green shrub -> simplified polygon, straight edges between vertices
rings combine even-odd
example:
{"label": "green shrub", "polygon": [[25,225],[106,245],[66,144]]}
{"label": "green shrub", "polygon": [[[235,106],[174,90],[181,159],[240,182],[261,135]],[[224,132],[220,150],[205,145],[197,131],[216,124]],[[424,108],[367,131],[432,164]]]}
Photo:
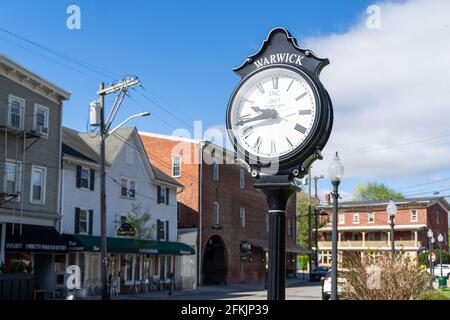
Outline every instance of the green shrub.
{"label": "green shrub", "polygon": [[440,291],[436,290],[432,291],[428,291],[422,294],[419,298],[419,300],[450,300],[450,297],[448,296],[444,293]]}
{"label": "green shrub", "polygon": [[307,256],[300,256],[298,257],[299,261],[299,266],[300,270],[307,270],[308,265],[309,261],[309,257]]}
{"label": "green shrub", "polygon": [[[419,255],[419,264],[429,266],[429,252],[427,251],[423,252]],[[445,264],[450,264],[450,255],[448,252],[444,251],[442,251],[442,263]],[[433,251],[436,255],[436,260],[434,263],[436,264],[434,265],[439,264],[439,259],[440,261],[439,255],[440,251],[438,250],[433,250]]]}

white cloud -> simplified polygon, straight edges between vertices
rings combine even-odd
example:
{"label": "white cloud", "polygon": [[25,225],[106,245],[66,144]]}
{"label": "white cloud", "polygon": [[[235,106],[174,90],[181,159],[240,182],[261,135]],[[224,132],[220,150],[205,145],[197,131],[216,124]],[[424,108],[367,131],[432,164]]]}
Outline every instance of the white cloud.
{"label": "white cloud", "polygon": [[[359,23],[345,33],[307,39],[300,42],[301,46],[313,49],[316,54],[330,59],[331,64],[324,69],[321,77],[333,100],[335,115],[334,129],[324,153],[326,159],[316,162],[314,170],[325,173],[333,151],[339,150],[346,169],[346,177],[395,178],[418,176],[435,173],[448,168],[450,153],[450,0],[416,0],[399,3],[380,3],[381,13],[381,29],[375,30],[366,28],[367,16],[363,15]],[[443,137],[443,131],[449,134]]]}

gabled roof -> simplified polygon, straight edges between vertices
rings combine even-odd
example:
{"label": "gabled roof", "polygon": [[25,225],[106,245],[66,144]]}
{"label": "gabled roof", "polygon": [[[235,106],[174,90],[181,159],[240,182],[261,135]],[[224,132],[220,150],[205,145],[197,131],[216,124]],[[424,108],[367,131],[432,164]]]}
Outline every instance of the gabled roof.
{"label": "gabled roof", "polygon": [[[434,203],[439,203],[448,211],[450,211],[450,205],[444,197],[419,197],[417,198],[396,199],[392,199],[396,205],[420,204],[421,203],[427,205],[427,207],[436,204]],[[340,208],[366,207],[387,206],[390,200],[378,200],[374,201],[356,201],[340,202],[339,205]],[[327,209],[332,209],[332,204],[328,205],[324,205],[318,207],[320,208]]]}
{"label": "gabled roof", "polygon": [[[149,175],[154,177],[155,181],[175,187],[183,187],[183,185],[154,166],[151,165],[143,146],[140,137],[135,128],[122,128],[118,129],[106,139],[105,144],[106,153],[105,155],[106,165],[111,167],[117,157],[125,145],[129,144],[135,149],[137,153],[143,161],[145,169]],[[86,133],[80,132],[67,128],[63,128],[63,153],[72,156],[79,158],[86,161],[91,161],[96,163],[100,163],[100,136],[93,133]],[[129,140],[135,138],[135,143]]]}
{"label": "gabled roof", "polygon": [[79,137],[79,132],[69,128],[63,127],[62,132],[62,150],[63,156],[69,156],[77,158],[86,161],[98,164],[100,163],[100,159],[96,152],[94,152],[84,140]]}

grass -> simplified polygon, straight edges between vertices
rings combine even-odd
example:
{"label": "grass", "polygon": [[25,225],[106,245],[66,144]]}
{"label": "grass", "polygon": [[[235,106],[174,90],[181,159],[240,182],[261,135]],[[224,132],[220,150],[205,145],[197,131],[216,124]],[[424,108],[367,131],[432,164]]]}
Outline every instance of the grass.
{"label": "grass", "polygon": [[442,288],[444,289],[439,289],[450,298],[450,288]]}

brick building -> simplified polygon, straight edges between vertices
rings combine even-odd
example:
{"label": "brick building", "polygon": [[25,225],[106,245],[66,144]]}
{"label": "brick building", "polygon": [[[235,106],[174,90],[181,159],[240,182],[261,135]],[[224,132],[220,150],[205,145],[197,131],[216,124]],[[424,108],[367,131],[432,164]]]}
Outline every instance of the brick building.
{"label": "brick building", "polygon": [[[369,249],[376,251],[391,251],[391,243],[390,221],[386,211],[387,201],[372,201],[368,202],[345,202],[339,204],[338,241],[339,259],[345,259],[346,252],[353,251],[365,252]],[[398,209],[395,218],[394,237],[396,250],[403,250],[409,255],[416,258],[419,252],[428,248],[428,239],[426,234],[428,229],[433,230],[435,240],[440,232],[444,238],[442,249],[448,252],[448,213],[450,205],[443,197],[427,197],[425,198],[414,198],[394,201]],[[325,205],[318,208],[327,212],[330,218],[328,223],[323,227],[319,229],[319,240],[318,244],[320,256],[320,265],[331,266],[331,227],[332,205]],[[439,246],[436,240],[435,247]]]}
{"label": "brick building", "polygon": [[[198,282],[202,284],[217,283],[261,282],[265,280],[266,255],[268,248],[268,226],[267,207],[265,197],[253,187],[253,179],[244,170],[234,163],[233,154],[214,144],[204,141],[141,132],[141,137],[148,156],[153,165],[174,178],[185,187],[183,192],[178,194],[179,210],[179,235],[182,236],[187,232],[199,231],[196,238],[197,243],[191,245],[201,250],[196,250],[198,255],[197,268]],[[287,253],[286,258],[287,276],[295,275],[295,256],[304,251],[296,245],[295,196],[290,201],[287,212]]]}

